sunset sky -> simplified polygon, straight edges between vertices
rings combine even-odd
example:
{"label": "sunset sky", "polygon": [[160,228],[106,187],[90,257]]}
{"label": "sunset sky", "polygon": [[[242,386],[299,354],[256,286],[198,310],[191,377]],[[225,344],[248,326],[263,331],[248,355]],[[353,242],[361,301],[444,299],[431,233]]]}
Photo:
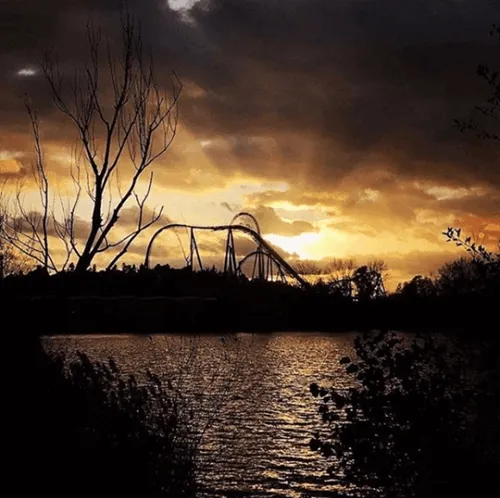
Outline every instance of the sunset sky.
{"label": "sunset sky", "polygon": [[[469,119],[473,107],[490,97],[489,87],[475,74],[478,63],[500,64],[500,45],[489,32],[492,23],[500,21],[500,2],[489,0],[139,0],[132,3],[142,23],[145,41],[153,47],[157,70],[169,86],[169,73],[174,68],[183,83],[178,134],[172,146],[155,166],[155,187],[149,207],[164,205],[165,219],[193,224],[225,224],[239,211],[250,211],[259,219],[265,238],[291,258],[313,259],[353,257],[360,262],[375,256],[386,259],[394,282],[418,273],[426,274],[461,251],[446,244],[441,232],[448,226],[462,226],[465,232],[483,232],[492,240],[500,236],[500,162],[498,145],[458,131],[453,119]],[[40,110],[47,163],[55,181],[63,190],[71,156],[67,122],[54,108],[37,67],[44,49],[52,45],[63,61],[78,62],[83,53],[86,21],[90,13],[105,27],[112,24],[119,0],[21,0],[0,2],[0,180],[16,180],[27,173],[32,151],[30,128],[21,96],[27,90]],[[205,257],[217,259],[224,243],[208,235],[198,238]],[[149,235],[138,242],[127,261],[141,262]],[[162,242],[170,260],[183,257],[176,240]]]}

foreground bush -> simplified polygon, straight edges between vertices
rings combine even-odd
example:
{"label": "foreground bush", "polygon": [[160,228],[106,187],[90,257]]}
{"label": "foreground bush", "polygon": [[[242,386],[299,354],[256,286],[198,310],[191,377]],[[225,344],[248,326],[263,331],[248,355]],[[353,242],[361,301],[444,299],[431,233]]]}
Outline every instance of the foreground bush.
{"label": "foreground bush", "polygon": [[168,388],[164,388],[156,377],[149,375],[144,386],[140,386],[132,376],[124,380],[113,363],[92,363],[82,354],[65,369],[62,358],[51,359],[43,352],[37,339],[32,337],[29,348],[24,337],[22,348],[10,348],[9,376],[4,376],[4,413],[2,443],[7,468],[3,478],[2,489],[18,493],[117,494],[163,494],[174,497],[195,496],[195,468],[196,446],[190,440],[187,429],[187,422],[179,413]]}
{"label": "foreground bush", "polygon": [[345,390],[340,390],[311,385],[311,393],[320,399],[319,412],[325,425],[311,440],[311,448],[332,460],[331,472],[347,483],[370,488],[388,496],[433,496],[441,494],[490,494],[500,483],[500,365],[497,345],[427,337],[408,341],[389,333],[365,334],[356,340],[356,359],[344,358],[340,361],[353,378],[355,387]]}

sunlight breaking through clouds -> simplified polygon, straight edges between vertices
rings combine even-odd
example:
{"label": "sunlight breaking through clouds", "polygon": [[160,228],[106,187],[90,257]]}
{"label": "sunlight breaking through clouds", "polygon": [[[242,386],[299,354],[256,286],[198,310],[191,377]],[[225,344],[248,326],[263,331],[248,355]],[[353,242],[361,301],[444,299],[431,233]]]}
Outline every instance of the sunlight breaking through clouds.
{"label": "sunlight breaking through clouds", "polygon": [[192,8],[199,0],[167,0],[167,3],[169,7],[173,10],[179,11],[180,10],[188,10]]}
{"label": "sunlight breaking through clouds", "polygon": [[37,70],[33,68],[28,67],[22,68],[16,72],[18,76],[27,77],[35,76],[37,74]]}
{"label": "sunlight breaking through clouds", "polygon": [[266,234],[264,238],[273,244],[292,254],[296,254],[303,259],[321,259],[322,255],[321,253],[321,247],[322,235],[319,233],[303,233],[296,236],[286,236],[274,234]]}

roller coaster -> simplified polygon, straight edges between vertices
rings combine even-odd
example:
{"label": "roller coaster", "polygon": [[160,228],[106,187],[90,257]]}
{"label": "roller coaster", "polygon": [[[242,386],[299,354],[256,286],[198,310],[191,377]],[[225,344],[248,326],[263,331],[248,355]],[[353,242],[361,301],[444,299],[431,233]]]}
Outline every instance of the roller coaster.
{"label": "roller coaster", "polygon": [[[224,259],[224,274],[237,276],[245,274],[244,267],[253,261],[251,279],[286,282],[288,277],[304,288],[310,285],[262,236],[257,219],[249,212],[240,212],[234,216],[228,225],[201,226],[176,223],[170,223],[158,229],[153,235],[148,245],[144,263],[146,268],[150,268],[150,258],[152,249],[155,242],[160,235],[168,230],[185,229],[189,231],[190,241],[190,248],[187,260],[187,265],[192,271],[197,266],[200,271],[204,269],[196,238],[196,231],[227,232]],[[248,236],[255,242],[256,246],[254,251],[244,256],[241,260],[237,261],[234,239],[234,232],[238,232]]]}

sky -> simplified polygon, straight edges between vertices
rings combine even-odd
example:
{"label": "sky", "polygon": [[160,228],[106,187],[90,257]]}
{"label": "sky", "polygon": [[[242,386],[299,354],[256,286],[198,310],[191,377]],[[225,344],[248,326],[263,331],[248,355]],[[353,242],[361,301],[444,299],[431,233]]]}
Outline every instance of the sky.
{"label": "sky", "polygon": [[[141,21],[145,42],[153,49],[159,80],[170,86],[170,70],[175,70],[182,82],[179,129],[171,148],[155,165],[155,185],[150,201],[151,208],[164,205],[164,220],[203,225],[227,223],[237,211],[251,211],[259,220],[264,236],[288,258],[317,259],[351,257],[361,262],[375,257],[387,260],[393,282],[433,271],[442,263],[462,253],[445,242],[441,232],[449,226],[461,226],[466,233],[484,234],[491,243],[500,236],[500,168],[497,144],[460,131],[453,120],[470,118],[474,107],[490,97],[490,89],[476,73],[477,64],[500,64],[500,45],[490,33],[491,24],[500,21],[500,4],[493,0],[139,0],[130,2]],[[91,16],[112,40],[118,36],[112,25],[119,9],[119,0],[0,0],[0,180],[18,180],[28,173],[33,144],[21,96],[27,91],[39,108],[47,165],[62,190],[68,177],[71,141],[67,122],[53,106],[38,67],[44,49],[51,46],[63,61],[77,65],[84,55],[86,21]],[[208,260],[219,257],[224,243],[206,234],[198,239]],[[173,239],[157,251],[157,260],[183,258],[177,241]],[[148,237],[140,240],[127,257],[130,262],[140,262]],[[250,248],[243,240],[241,253]]]}

